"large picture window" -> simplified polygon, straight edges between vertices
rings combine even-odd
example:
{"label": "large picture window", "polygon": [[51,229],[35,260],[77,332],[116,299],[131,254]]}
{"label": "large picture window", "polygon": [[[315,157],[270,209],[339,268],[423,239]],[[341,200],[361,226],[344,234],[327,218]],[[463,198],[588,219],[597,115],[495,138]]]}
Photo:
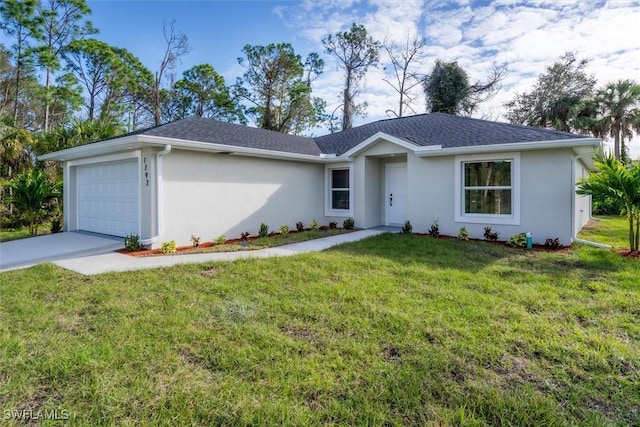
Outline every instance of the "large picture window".
{"label": "large picture window", "polygon": [[350,173],[349,169],[330,169],[330,202],[331,210],[350,210]]}
{"label": "large picture window", "polygon": [[505,160],[498,160],[475,162],[463,162],[464,186],[464,214],[473,214],[512,215],[512,196],[513,192],[512,183],[512,161],[509,159]]}
{"label": "large picture window", "polygon": [[483,154],[464,156],[457,156],[455,160],[455,177],[456,195],[455,218],[456,222],[469,223],[500,224],[518,225],[520,221],[520,153],[501,153],[500,155]]}

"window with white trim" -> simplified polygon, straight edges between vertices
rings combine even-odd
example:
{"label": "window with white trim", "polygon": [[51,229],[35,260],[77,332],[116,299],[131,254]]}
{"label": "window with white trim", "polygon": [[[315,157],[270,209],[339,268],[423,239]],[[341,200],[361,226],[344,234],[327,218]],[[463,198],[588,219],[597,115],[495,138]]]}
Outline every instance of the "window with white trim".
{"label": "window with white trim", "polygon": [[456,156],[456,222],[462,222],[496,224],[519,224],[520,218],[520,156],[518,152],[513,154],[465,156]]}
{"label": "window with white trim", "polygon": [[464,214],[512,215],[512,196],[513,192],[512,181],[512,159],[467,162],[463,162],[463,184]]}
{"label": "window with white trim", "polygon": [[342,216],[347,217],[352,216],[353,193],[352,188],[353,184],[352,165],[346,164],[334,164],[325,169],[326,173],[325,186],[326,190],[325,215],[330,216]]}
{"label": "window with white trim", "polygon": [[350,210],[350,171],[347,167],[346,169],[330,169],[330,183],[331,187],[330,192],[331,192],[330,199],[330,210]]}

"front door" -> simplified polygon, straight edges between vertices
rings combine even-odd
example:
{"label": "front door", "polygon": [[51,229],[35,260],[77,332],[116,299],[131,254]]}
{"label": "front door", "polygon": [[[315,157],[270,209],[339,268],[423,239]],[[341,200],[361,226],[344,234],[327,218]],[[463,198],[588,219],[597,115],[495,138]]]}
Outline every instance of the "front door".
{"label": "front door", "polygon": [[388,163],[385,167],[385,225],[403,225],[407,219],[408,215],[408,192],[407,163]]}

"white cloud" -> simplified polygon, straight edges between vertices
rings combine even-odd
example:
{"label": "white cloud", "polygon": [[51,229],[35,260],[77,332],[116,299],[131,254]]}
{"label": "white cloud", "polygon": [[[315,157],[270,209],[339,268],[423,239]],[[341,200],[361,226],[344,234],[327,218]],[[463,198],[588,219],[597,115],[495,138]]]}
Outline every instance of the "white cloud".
{"label": "white cloud", "polygon": [[[589,60],[587,71],[595,75],[599,84],[623,78],[640,79],[640,1],[615,0],[604,2],[599,0],[573,1],[523,1],[503,0],[480,4],[466,0],[451,2],[411,0],[407,1],[367,0],[344,2],[335,0],[326,2],[308,1],[300,8],[283,12],[287,23],[303,34],[313,49],[322,53],[321,37],[345,30],[354,22],[364,24],[371,35],[380,40],[386,37],[396,42],[404,40],[407,33],[418,32],[426,38],[425,61],[421,71],[426,72],[431,69],[435,60],[457,61],[467,72],[472,81],[483,80],[489,73],[493,64],[507,64],[509,73],[504,80],[501,92],[493,99],[483,104],[476,115],[503,120],[503,103],[513,98],[516,92],[529,91],[545,68],[566,52],[575,51],[580,59]],[[357,100],[369,102],[367,119],[357,119],[359,123],[387,117],[386,110],[396,108],[397,97],[391,87],[383,81],[383,70],[370,70]],[[341,72],[337,71],[332,58],[326,57],[326,71],[316,86],[315,93],[327,100],[329,113],[340,104],[339,96],[344,84]],[[420,86],[415,91],[418,112],[424,112],[424,99]],[[631,147],[640,146],[639,142],[631,141]]]}

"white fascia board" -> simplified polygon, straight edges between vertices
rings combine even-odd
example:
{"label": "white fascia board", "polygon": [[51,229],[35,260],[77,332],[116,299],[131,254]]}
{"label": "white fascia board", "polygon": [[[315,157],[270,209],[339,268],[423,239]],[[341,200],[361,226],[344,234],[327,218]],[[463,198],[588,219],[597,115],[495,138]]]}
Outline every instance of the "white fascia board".
{"label": "white fascia board", "polygon": [[131,135],[125,137],[107,140],[78,146],[50,153],[38,157],[39,160],[49,160],[58,161],[71,160],[100,155],[110,154],[125,149],[134,149],[141,148],[141,143],[139,135]]}
{"label": "white fascia board", "polygon": [[323,163],[335,161],[336,158],[275,151],[234,146],[162,137],[145,135],[132,135],[125,137],[107,140],[71,148],[39,156],[39,160],[50,160],[65,161],[114,153],[126,149],[136,149],[145,146],[164,146],[170,143],[173,147],[190,150],[258,157]]}
{"label": "white fascia board", "polygon": [[569,148],[583,147],[587,146],[596,147],[600,146],[601,142],[598,138],[583,138],[579,139],[566,139],[546,141],[540,141],[519,143],[499,144],[476,146],[447,148],[435,149],[428,147],[421,147],[415,150],[417,156],[422,157],[457,155],[473,154],[478,153],[488,153],[510,151],[524,151],[548,149]]}
{"label": "white fascia board", "polygon": [[393,143],[412,152],[416,151],[420,147],[415,144],[409,142],[403,139],[387,134],[383,132],[378,132],[344,153],[341,157],[348,158],[356,156],[360,153],[376,143],[381,140]]}

